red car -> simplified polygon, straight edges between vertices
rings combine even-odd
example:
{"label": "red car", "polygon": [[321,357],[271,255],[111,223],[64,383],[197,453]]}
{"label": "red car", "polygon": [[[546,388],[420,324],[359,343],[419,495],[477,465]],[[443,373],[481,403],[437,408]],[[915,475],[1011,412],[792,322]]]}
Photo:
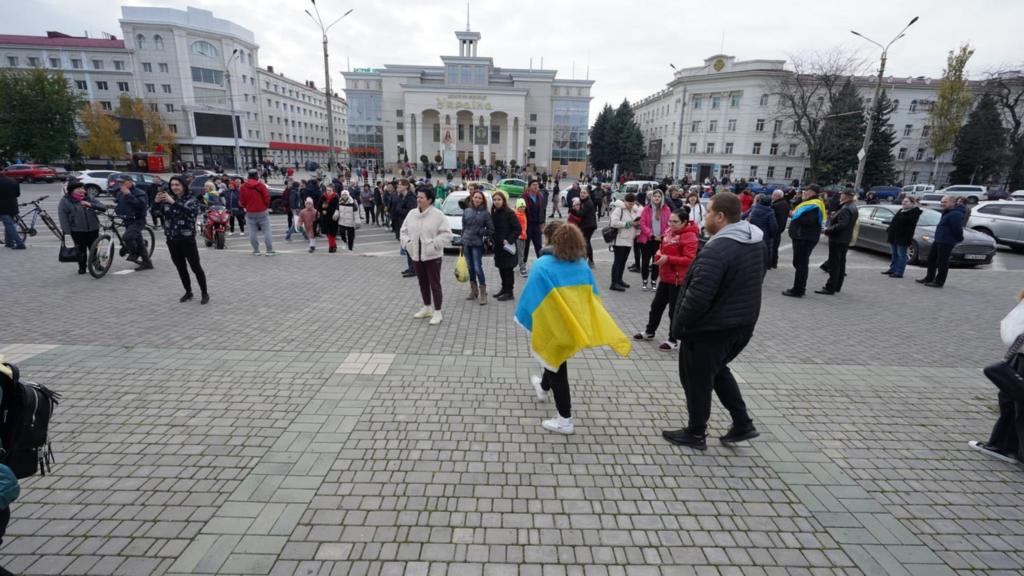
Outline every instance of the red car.
{"label": "red car", "polygon": [[59,178],[56,170],[49,166],[37,164],[13,164],[2,170],[2,174],[16,180],[28,182],[43,181],[50,183]]}

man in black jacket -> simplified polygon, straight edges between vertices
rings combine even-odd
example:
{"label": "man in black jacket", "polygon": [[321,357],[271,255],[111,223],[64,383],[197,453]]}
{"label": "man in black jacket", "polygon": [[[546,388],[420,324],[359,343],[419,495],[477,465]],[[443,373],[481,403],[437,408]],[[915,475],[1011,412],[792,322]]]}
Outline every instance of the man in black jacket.
{"label": "man in black jacket", "polygon": [[781,242],[782,235],[786,228],[791,208],[782,190],[775,190],[772,195],[772,208],[777,224],[777,228],[773,242],[771,260],[771,269],[777,269],[779,249]]}
{"label": "man in black jacket", "polygon": [[[416,207],[416,195],[412,192],[410,183],[407,179],[398,180],[397,187],[397,193],[392,204],[391,215],[392,227],[397,239],[402,226],[407,215],[410,211]],[[406,252],[407,262],[407,268],[402,272],[402,276],[406,278],[416,277],[411,258]]]}
{"label": "man in black jacket", "polygon": [[147,193],[137,188],[130,177],[121,177],[115,213],[123,218],[125,229],[123,239],[124,243],[130,254],[130,259],[138,264],[136,271],[140,271],[154,269],[149,257],[149,250],[145,243],[142,233],[145,228],[148,205]]}
{"label": "man in black jacket", "polygon": [[710,415],[712,389],[730,413],[733,426],[719,441],[727,444],[748,440],[759,435],[748,413],[737,383],[728,366],[740,353],[751,339],[761,308],[763,274],[765,265],[763,235],[760,229],[741,219],[741,205],[737,196],[730,192],[719,192],[708,204],[704,227],[711,236],[689,269],[671,330],[673,339],[681,342],[679,362],[680,377],[687,400],[688,424],[684,429],[663,431],[663,437],[671,443],[701,450],[706,450],[707,423]]}
{"label": "man in black jacket", "polygon": [[6,176],[0,175],[0,221],[4,226],[4,244],[6,248],[19,249],[25,249],[25,245],[19,234],[13,217],[18,215],[18,199],[20,195],[20,186],[18,182]]}
{"label": "man in black jacket", "polygon": [[855,200],[855,194],[852,188],[843,191],[840,195],[840,207],[834,214],[824,232],[829,238],[828,246],[829,258],[829,278],[824,287],[814,293],[826,295],[833,295],[841,291],[846,271],[846,257],[858,217],[858,212]]}
{"label": "man in black jacket", "polygon": [[782,292],[784,296],[801,297],[805,294],[808,275],[810,257],[820,238],[822,228],[827,220],[824,203],[818,198],[821,189],[816,185],[812,184],[805,187],[802,192],[803,200],[795,209],[789,223],[789,234],[792,241],[793,251],[793,265],[795,270],[793,287]]}

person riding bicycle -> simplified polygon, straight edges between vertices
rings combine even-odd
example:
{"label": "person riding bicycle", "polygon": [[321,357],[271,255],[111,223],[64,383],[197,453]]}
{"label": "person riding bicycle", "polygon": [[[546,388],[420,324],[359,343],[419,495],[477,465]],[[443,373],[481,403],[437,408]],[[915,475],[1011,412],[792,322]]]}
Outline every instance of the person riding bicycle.
{"label": "person riding bicycle", "polygon": [[67,183],[66,193],[59,201],[57,210],[63,236],[70,235],[75,246],[78,250],[78,274],[85,274],[87,270],[87,259],[89,250],[98,237],[101,226],[96,211],[104,212],[109,208],[87,192],[87,189],[82,181],[72,180]]}
{"label": "person riding bicycle", "polygon": [[122,177],[119,182],[120,188],[118,195],[115,213],[123,219],[125,227],[125,232],[123,238],[126,248],[129,250],[130,260],[140,265],[134,270],[139,271],[153,269],[142,235],[146,222],[146,216],[148,209],[148,199],[146,193],[134,187],[130,177]]}

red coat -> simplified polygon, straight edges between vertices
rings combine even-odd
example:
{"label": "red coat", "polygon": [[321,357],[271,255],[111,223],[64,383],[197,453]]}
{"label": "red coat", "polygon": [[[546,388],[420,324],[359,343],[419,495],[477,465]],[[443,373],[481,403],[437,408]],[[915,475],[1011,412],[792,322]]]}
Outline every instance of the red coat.
{"label": "red coat", "polygon": [[670,229],[663,238],[658,253],[667,256],[669,261],[659,267],[659,280],[664,283],[675,285],[682,285],[685,279],[689,268],[696,256],[698,245],[698,226],[690,220],[679,233],[675,233]]}
{"label": "red coat", "polygon": [[753,194],[746,193],[742,193],[738,196],[741,202],[741,212],[745,214],[749,211],[753,202],[754,198]]}
{"label": "red coat", "polygon": [[270,197],[268,189],[264,183],[255,179],[247,179],[241,186],[239,201],[240,205],[245,209],[246,213],[255,213],[266,212],[270,206]]}

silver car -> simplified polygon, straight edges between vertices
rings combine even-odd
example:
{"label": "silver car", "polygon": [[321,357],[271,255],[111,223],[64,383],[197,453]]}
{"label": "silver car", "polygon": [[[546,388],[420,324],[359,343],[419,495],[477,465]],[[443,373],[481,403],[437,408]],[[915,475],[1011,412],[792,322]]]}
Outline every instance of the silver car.
{"label": "silver car", "polygon": [[[858,207],[859,215],[859,232],[855,247],[891,254],[891,249],[887,236],[887,229],[900,207],[893,205],[863,205]],[[965,227],[963,241],[955,246],[952,252],[950,263],[955,265],[974,266],[991,263],[997,250],[995,241],[991,237]],[[908,252],[908,262],[913,264],[926,262],[934,240],[935,229],[941,217],[941,213],[935,210],[923,209]]]}
{"label": "silver car", "polygon": [[1017,251],[1024,251],[1024,203],[1015,201],[993,201],[980,203],[973,209],[967,224],[969,228],[985,234],[993,238],[999,243],[1009,246]]}

